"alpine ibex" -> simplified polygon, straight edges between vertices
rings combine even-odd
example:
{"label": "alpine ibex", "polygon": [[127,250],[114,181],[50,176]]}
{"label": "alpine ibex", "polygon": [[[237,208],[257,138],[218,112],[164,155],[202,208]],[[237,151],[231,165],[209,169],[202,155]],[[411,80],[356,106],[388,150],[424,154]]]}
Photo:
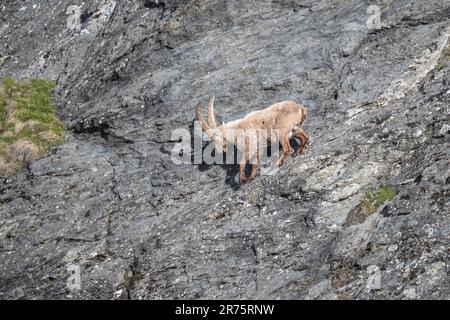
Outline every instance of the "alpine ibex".
{"label": "alpine ibex", "polygon": [[[201,106],[197,103],[196,110],[196,117],[202,128],[214,143],[216,152],[224,153],[228,142],[233,143],[238,148],[245,148],[242,150],[243,157],[239,160],[240,168],[240,172],[239,181],[241,185],[247,181],[245,170],[247,162],[253,161],[250,179],[253,179],[256,175],[257,169],[260,163],[260,146],[259,144],[255,153],[249,153],[249,145],[257,140],[259,135],[264,135],[264,139],[272,143],[275,139],[282,145],[282,151],[276,163],[277,166],[281,166],[286,158],[292,151],[290,144],[290,137],[297,137],[301,142],[299,148],[295,151],[294,156],[300,156],[304,148],[308,141],[308,137],[301,127],[307,116],[307,108],[292,101],[284,101],[273,105],[263,110],[251,112],[241,119],[233,121],[217,126],[214,111],[214,96],[210,101],[208,108],[208,120],[206,123],[201,114]],[[242,141],[239,147],[238,141]]]}

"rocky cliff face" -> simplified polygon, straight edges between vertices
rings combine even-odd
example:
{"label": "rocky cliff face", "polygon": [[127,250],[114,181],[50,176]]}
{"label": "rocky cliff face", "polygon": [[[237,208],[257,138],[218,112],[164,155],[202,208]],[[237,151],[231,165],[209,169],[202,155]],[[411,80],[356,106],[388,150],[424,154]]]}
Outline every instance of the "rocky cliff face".
{"label": "rocky cliff face", "polygon": [[[450,298],[448,251],[450,243],[449,70],[450,0],[385,0],[381,1],[281,0],[265,1],[179,0],[5,1],[0,4],[0,76],[51,78],[58,81],[53,98],[68,129],[66,143],[12,177],[0,180],[0,299],[27,298],[119,298],[124,299],[197,298],[379,299]],[[204,106],[211,95],[216,95],[216,112],[228,121],[281,100],[294,100],[307,106],[310,114],[304,127],[311,139],[303,157],[289,159],[276,175],[262,175],[239,189],[235,183],[236,166],[175,164],[171,159],[173,129],[192,129],[193,107],[200,100]],[[375,193],[382,186],[392,186],[397,194],[370,212],[362,210],[367,191]]]}

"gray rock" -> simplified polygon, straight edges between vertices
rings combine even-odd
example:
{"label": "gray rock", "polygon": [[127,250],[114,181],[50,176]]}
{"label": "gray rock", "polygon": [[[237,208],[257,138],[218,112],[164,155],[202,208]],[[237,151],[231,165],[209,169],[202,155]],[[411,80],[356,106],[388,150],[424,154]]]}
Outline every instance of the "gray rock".
{"label": "gray rock", "polygon": [[[0,180],[0,299],[76,299],[240,298],[333,299],[449,299],[448,255],[450,219],[449,210],[449,146],[448,123],[450,106],[448,48],[450,3],[446,1],[380,1],[380,24],[375,23],[376,11],[368,11],[368,4],[360,1],[227,1],[213,0],[121,1],[99,0],[87,1],[37,1],[35,7],[12,2],[0,7],[1,35],[0,76],[12,75],[17,78],[42,77],[56,79],[54,100],[68,129],[66,142],[16,175]],[[310,108],[305,128],[312,139],[301,158],[290,158],[277,174],[260,176],[240,188],[235,184],[236,166],[174,164],[171,159],[173,129],[191,130],[195,104],[200,100],[204,106],[211,95],[216,95],[216,113],[229,120],[282,100],[294,99]],[[360,224],[346,224],[348,213],[361,203],[366,192],[376,190],[381,185],[392,185],[397,191],[395,198]]]}

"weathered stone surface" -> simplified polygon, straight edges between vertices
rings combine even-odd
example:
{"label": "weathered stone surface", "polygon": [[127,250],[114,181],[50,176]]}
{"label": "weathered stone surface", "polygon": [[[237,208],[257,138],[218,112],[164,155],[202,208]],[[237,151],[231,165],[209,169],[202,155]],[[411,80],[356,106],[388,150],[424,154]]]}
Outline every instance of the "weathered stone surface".
{"label": "weathered stone surface", "polygon": [[[0,182],[0,299],[27,298],[95,298],[118,299],[197,298],[417,299],[424,298],[449,299],[448,250],[450,243],[449,186],[450,181],[449,136],[450,101],[448,48],[450,2],[446,0],[416,1],[375,1],[381,10],[380,25],[373,24],[373,10],[368,13],[369,1],[238,1],[204,0],[130,1],[96,0],[87,2],[54,0],[27,2],[7,1],[0,5],[0,76],[11,75],[18,78],[45,77],[57,80],[54,99],[68,128],[66,143],[30,165],[26,170]],[[174,128],[190,129],[194,117],[193,106],[200,100],[204,105],[211,95],[216,95],[216,112],[230,120],[282,100],[293,99],[308,106],[310,116],[304,128],[312,139],[301,158],[289,159],[276,175],[261,176],[240,188],[236,188],[234,166],[175,165],[169,156],[175,143],[171,137]],[[346,224],[347,214],[362,201],[366,192],[375,190],[381,185],[393,185],[397,196],[359,224]],[[66,283],[79,273],[81,282],[79,289]]]}

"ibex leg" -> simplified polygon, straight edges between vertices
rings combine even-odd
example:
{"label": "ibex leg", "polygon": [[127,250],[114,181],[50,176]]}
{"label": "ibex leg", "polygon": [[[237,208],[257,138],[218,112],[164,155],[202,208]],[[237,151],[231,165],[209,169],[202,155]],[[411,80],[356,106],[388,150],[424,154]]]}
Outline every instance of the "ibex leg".
{"label": "ibex leg", "polygon": [[285,159],[292,151],[289,140],[289,135],[287,134],[283,134],[285,135],[281,136],[280,143],[282,147],[282,151],[279,158],[276,163],[276,165],[281,166],[284,162]]}
{"label": "ibex leg", "polygon": [[293,136],[301,140],[301,144],[294,154],[294,157],[299,156],[302,154],[304,148],[308,142],[308,137],[304,130],[301,128],[297,127],[293,132]]}
{"label": "ibex leg", "polygon": [[256,177],[257,171],[258,168],[260,164],[260,160],[259,151],[255,153],[256,158],[256,162],[254,163],[251,162],[252,168],[251,174],[249,178],[250,179],[254,179]]}

